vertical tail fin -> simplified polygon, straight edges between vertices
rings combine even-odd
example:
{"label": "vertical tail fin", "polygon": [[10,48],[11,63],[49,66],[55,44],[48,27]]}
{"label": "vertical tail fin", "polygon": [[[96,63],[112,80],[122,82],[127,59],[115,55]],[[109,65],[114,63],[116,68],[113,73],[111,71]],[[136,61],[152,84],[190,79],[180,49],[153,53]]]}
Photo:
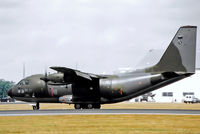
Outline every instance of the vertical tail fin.
{"label": "vertical tail fin", "polygon": [[194,73],[195,71],[195,67],[196,49],[196,31],[197,27],[195,26],[182,26],[184,27],[180,27],[178,31],[174,37],[170,44],[158,63],[154,66],[146,69],[147,72],[161,72],[159,73],[166,72],[171,72],[190,73]]}

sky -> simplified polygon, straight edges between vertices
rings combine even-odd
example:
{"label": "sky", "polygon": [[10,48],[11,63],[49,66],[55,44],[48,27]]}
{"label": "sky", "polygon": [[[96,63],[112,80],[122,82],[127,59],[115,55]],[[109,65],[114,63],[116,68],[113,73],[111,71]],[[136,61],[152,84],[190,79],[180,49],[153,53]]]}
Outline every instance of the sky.
{"label": "sky", "polygon": [[[180,26],[187,25],[196,25],[200,24],[200,1],[198,0],[137,0],[51,0],[0,0],[0,79],[3,79],[16,82],[23,78],[23,63],[25,63],[26,71],[26,76],[34,74],[44,73],[46,68],[53,66],[62,66],[76,69],[86,72],[101,74],[102,73],[110,73],[119,68],[129,67],[134,68],[151,49],[166,49]],[[197,46],[199,52],[199,42],[200,38],[197,35]],[[48,69],[48,72],[53,72],[52,70]],[[198,26],[198,31],[200,30]]]}

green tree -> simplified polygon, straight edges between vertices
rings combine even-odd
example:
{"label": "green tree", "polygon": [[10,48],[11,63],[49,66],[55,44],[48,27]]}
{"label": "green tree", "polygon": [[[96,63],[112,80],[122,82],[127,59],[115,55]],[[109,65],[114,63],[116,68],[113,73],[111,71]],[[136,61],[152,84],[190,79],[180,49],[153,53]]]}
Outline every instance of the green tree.
{"label": "green tree", "polygon": [[7,81],[3,79],[0,79],[0,98],[3,98],[7,96],[7,93],[10,88],[14,85],[14,82],[12,81]]}

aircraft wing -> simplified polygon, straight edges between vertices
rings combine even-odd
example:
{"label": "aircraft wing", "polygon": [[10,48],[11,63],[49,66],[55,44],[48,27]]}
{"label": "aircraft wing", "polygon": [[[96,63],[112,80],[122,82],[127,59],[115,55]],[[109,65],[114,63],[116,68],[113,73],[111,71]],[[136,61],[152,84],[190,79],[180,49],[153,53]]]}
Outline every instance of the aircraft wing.
{"label": "aircraft wing", "polygon": [[49,67],[52,69],[65,74],[66,76],[71,77],[77,77],[75,76],[80,77],[88,80],[92,80],[92,78],[107,78],[105,76],[97,75],[89,73],[82,72],[78,70],[68,68],[64,67]]}

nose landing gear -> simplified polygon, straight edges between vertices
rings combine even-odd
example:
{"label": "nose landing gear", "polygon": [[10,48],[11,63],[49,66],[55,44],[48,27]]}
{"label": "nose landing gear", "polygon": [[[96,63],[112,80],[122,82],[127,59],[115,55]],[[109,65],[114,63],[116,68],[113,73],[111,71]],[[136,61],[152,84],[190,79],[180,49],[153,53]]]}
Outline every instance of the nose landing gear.
{"label": "nose landing gear", "polygon": [[39,102],[37,102],[36,105],[31,106],[33,107],[33,110],[39,110],[40,109],[39,104]]}

